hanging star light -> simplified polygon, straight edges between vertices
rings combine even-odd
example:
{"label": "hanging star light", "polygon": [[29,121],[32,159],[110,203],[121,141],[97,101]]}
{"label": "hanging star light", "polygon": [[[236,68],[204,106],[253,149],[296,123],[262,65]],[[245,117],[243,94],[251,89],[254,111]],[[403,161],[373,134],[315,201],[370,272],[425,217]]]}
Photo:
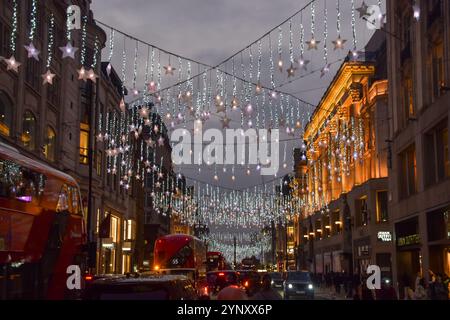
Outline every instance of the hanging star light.
{"label": "hanging star light", "polygon": [[334,41],[331,42],[333,43],[335,47],[334,50],[340,49],[344,49],[344,45],[347,41],[346,39],[342,39],[340,34],[337,39]]}
{"label": "hanging star light", "polygon": [[158,144],[160,147],[164,146],[165,140],[163,137],[164,136],[160,136],[158,140]]}
{"label": "hanging star light", "polygon": [[301,55],[297,62],[298,62],[299,66],[305,70],[307,70],[307,66],[310,62],[309,60],[305,60],[303,55]]}
{"label": "hanging star light", "polygon": [[53,74],[50,70],[47,70],[47,72],[41,76],[43,79],[43,85],[49,84],[51,85],[53,84],[53,80],[56,75],[57,74]]}
{"label": "hanging star light", "polygon": [[120,110],[124,113],[125,113],[126,109],[126,105],[124,99],[125,98],[122,98],[119,105]]}
{"label": "hanging star light", "polygon": [[217,105],[216,106],[216,112],[219,113],[224,113],[226,112],[226,108],[224,103],[222,102]]}
{"label": "hanging star light", "polygon": [[39,57],[40,51],[36,49],[32,41],[29,45],[26,45],[24,46],[28,54],[28,58],[33,58],[37,61],[39,61]]}
{"label": "hanging star light", "polygon": [[86,82],[87,80],[87,73],[86,69],[82,66],[79,70],[77,70],[79,77],[78,75],[78,80],[82,80]]}
{"label": "hanging star light", "polygon": [[362,18],[366,16],[367,14],[368,8],[369,8],[367,4],[363,1],[360,8],[357,8],[356,11],[358,11],[360,15],[360,18]]}
{"label": "hanging star light", "polygon": [[321,69],[321,76],[319,77],[323,78],[330,70],[330,64],[329,64],[325,66]]}
{"label": "hanging star light", "polygon": [[165,70],[165,74],[168,75],[172,75],[172,76],[174,75],[174,71],[177,69],[175,68],[174,67],[170,65],[170,62],[169,65],[163,67]]}
{"label": "hanging star light", "polygon": [[229,128],[230,119],[226,116],[221,120],[223,129],[228,128]]}
{"label": "hanging star light", "polygon": [[63,59],[68,58],[75,59],[75,54],[78,50],[78,48],[77,47],[73,47],[70,41],[69,41],[66,46],[58,48],[62,51],[62,57]]}
{"label": "hanging star light", "polygon": [[12,56],[8,59],[4,59],[7,65],[7,71],[9,71],[11,70],[17,73],[18,73],[18,69],[21,65],[21,63],[17,62],[17,61],[14,56]]}
{"label": "hanging star light", "polygon": [[318,45],[320,42],[321,41],[317,41],[314,37],[314,35],[313,35],[310,41],[306,41],[306,43],[308,46],[308,50],[312,50],[313,49],[318,50]]}
{"label": "hanging star light", "polygon": [[288,78],[293,77],[295,77],[295,73],[297,69],[296,66],[295,68],[292,62],[290,66],[287,70],[288,76]]}
{"label": "hanging star light", "polygon": [[139,111],[139,114],[141,118],[147,118],[149,114],[149,108],[146,106],[142,107]]}
{"label": "hanging star light", "polygon": [[262,90],[262,86],[259,80],[255,88],[255,94],[257,95],[261,94]]}
{"label": "hanging star light", "polygon": [[86,78],[90,80],[94,83],[96,83],[98,77],[95,73],[93,69],[91,69],[87,72],[87,76]]}

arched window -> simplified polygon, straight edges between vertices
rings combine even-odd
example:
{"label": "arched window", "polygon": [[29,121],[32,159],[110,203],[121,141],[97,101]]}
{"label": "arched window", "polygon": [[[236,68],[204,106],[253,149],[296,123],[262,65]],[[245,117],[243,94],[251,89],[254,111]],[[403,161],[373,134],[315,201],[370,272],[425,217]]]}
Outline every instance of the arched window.
{"label": "arched window", "polygon": [[44,154],[47,160],[54,162],[55,160],[56,137],[56,135],[54,129],[47,125],[46,132],[44,148]]}
{"label": "arched window", "polygon": [[0,134],[6,136],[10,136],[10,132],[12,124],[12,104],[10,100],[3,92],[0,92]]}
{"label": "arched window", "polygon": [[36,119],[34,115],[29,111],[24,112],[23,121],[22,142],[24,146],[25,147],[30,150],[35,150],[36,144]]}

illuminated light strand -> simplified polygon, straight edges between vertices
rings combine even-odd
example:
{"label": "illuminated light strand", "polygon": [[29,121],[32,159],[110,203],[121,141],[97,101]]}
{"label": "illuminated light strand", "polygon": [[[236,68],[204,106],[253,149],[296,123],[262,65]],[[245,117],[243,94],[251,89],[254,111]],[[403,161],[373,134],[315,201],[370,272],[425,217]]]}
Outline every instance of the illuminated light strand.
{"label": "illuminated light strand", "polygon": [[340,4],[340,0],[337,0],[336,3],[337,20],[336,22],[337,24],[337,33],[339,37],[341,33],[341,15]]}
{"label": "illuminated light strand", "polygon": [[115,38],[115,31],[116,30],[112,29],[110,31],[109,47],[108,62],[110,63],[112,59],[114,54]]}
{"label": "illuminated light strand", "polygon": [[328,34],[328,11],[326,5],[326,0],[324,3],[324,57],[323,57],[326,67],[328,64],[328,50],[327,46]]}
{"label": "illuminated light strand", "polygon": [[95,37],[94,46],[93,61],[91,67],[92,68],[95,70],[97,66],[99,54],[100,52],[100,46],[98,36]]}
{"label": "illuminated light strand", "polygon": [[127,59],[126,48],[126,37],[124,37],[123,39],[123,43],[122,60],[122,67],[121,71],[122,73],[122,97],[125,97],[126,91],[125,83],[126,81],[126,68],[127,62],[126,64]]}
{"label": "illuminated light strand", "polygon": [[87,16],[83,16],[82,21],[82,35],[81,40],[82,44],[81,55],[81,65],[84,66],[85,66],[86,59],[87,45],[87,26],[88,18]]}
{"label": "illuminated light strand", "polygon": [[353,46],[354,54],[356,53],[357,47],[357,43],[356,28],[356,24],[355,9],[355,5],[354,0],[351,0],[351,22],[352,32]]}
{"label": "illuminated light strand", "polygon": [[133,72],[133,79],[132,84],[133,90],[136,90],[136,85],[138,73],[138,59],[139,45],[139,41],[136,41],[136,44],[134,53]]}
{"label": "illuminated light strand", "polygon": [[13,5],[12,24],[12,28],[10,38],[10,48],[13,55],[15,54],[16,48],[16,44],[18,29],[18,4],[17,0],[13,0]]}
{"label": "illuminated light strand", "polygon": [[35,36],[37,25],[37,0],[32,0],[31,6],[30,19],[30,23],[31,27],[30,28],[29,37],[28,37],[30,41],[33,41]]}
{"label": "illuminated light strand", "polygon": [[47,58],[46,67],[49,68],[50,68],[52,62],[53,56],[54,39],[54,35],[55,19],[53,13],[51,13],[49,23],[48,35],[47,54]]}
{"label": "illuminated light strand", "polygon": [[290,62],[293,63],[294,63],[294,53],[293,38],[292,21],[293,20],[289,20],[289,46]]}

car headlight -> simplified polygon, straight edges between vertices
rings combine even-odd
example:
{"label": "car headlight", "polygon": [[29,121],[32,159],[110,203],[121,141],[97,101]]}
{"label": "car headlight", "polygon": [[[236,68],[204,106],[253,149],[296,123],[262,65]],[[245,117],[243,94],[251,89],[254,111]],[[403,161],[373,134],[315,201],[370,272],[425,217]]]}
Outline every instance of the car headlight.
{"label": "car headlight", "polygon": [[308,287],[309,290],[313,290],[313,288],[314,288],[312,284],[309,284]]}
{"label": "car headlight", "polygon": [[271,282],[272,286],[274,283],[273,279]]}
{"label": "car headlight", "polygon": [[291,289],[293,288],[293,285],[292,284],[288,284],[288,288]]}

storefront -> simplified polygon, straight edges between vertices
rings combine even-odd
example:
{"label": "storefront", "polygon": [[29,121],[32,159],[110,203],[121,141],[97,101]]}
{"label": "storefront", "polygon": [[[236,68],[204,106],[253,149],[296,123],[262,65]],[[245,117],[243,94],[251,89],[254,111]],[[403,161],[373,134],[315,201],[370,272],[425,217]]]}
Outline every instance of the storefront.
{"label": "storefront", "polygon": [[437,274],[450,274],[450,219],[449,215],[450,211],[450,207],[446,207],[427,214],[427,230],[429,254],[429,266],[432,271]]}
{"label": "storefront", "polygon": [[354,252],[354,270],[358,270],[360,272],[367,270],[368,266],[372,264],[371,257],[372,248],[371,245],[370,237],[366,237],[354,240],[353,244]]}

